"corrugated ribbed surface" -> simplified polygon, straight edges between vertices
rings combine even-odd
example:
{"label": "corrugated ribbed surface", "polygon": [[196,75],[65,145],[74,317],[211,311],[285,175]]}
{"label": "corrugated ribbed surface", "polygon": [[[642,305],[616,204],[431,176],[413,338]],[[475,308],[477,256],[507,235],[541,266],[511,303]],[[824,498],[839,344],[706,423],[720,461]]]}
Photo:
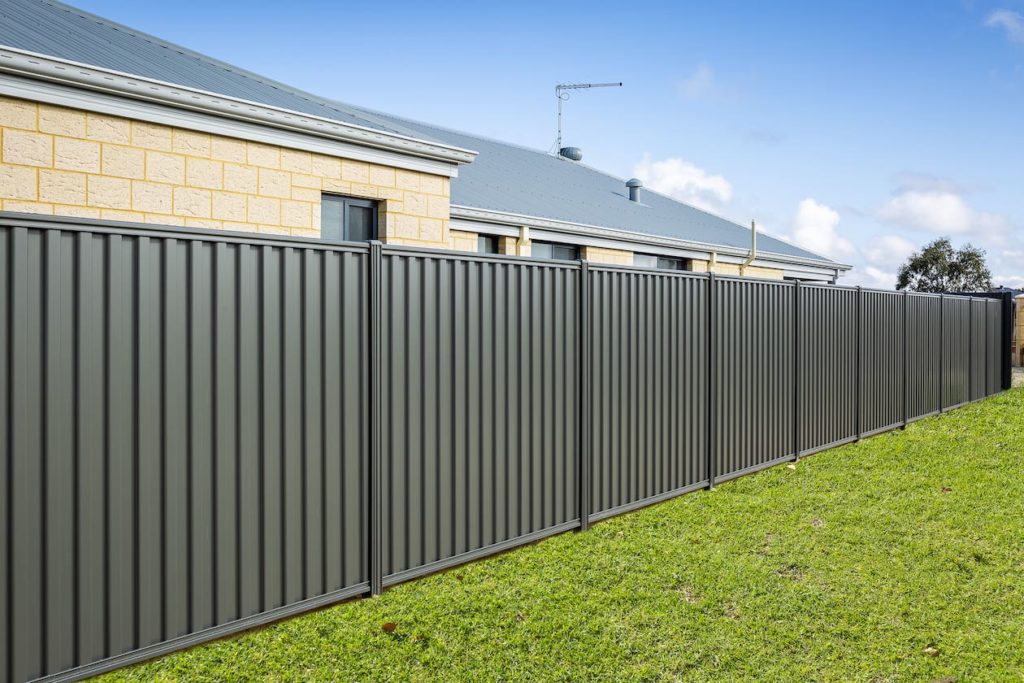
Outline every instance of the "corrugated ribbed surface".
{"label": "corrugated ribbed surface", "polygon": [[383,569],[389,577],[578,519],[577,487],[578,423],[578,266],[468,257],[410,255],[385,251],[382,294],[383,490]]}
{"label": "corrugated ribbed surface", "polygon": [[861,421],[860,429],[862,433],[874,432],[902,423],[904,418],[904,370],[903,366],[905,327],[905,295],[901,293],[870,291],[864,290],[862,294],[861,329],[861,392],[860,399]]}
{"label": "corrugated ribbed surface", "polygon": [[942,335],[943,342],[942,357],[943,361],[942,378],[942,404],[944,408],[960,405],[970,400],[970,381],[971,321],[971,299],[963,297],[954,297],[946,296],[943,300]]}
{"label": "corrugated ribbed surface", "polygon": [[856,436],[857,365],[857,291],[831,287],[800,285],[799,290],[800,302],[798,314],[799,395],[798,400],[800,418],[799,448],[801,452],[816,450]]}
{"label": "corrugated ribbed surface", "polygon": [[938,295],[910,294],[907,302],[908,366],[907,378],[908,404],[908,417],[912,419],[940,411],[940,371],[942,364],[941,299]]}
{"label": "corrugated ribbed surface", "polygon": [[984,397],[987,392],[987,384],[988,366],[987,362],[988,344],[988,301],[984,299],[972,299],[971,304],[971,311],[970,332],[971,336],[970,357],[970,400],[976,400]]}
{"label": "corrugated ribbed surface", "polygon": [[2,382],[12,418],[0,439],[12,479],[0,486],[8,506],[9,544],[0,544],[17,561],[1,563],[16,589],[9,597],[12,649],[5,680],[22,681],[116,655],[366,581],[363,524],[365,485],[360,461],[364,437],[361,395],[365,391],[364,254],[359,251],[284,248],[198,239],[0,227],[0,333],[11,375]]}
{"label": "corrugated ribbed surface", "polygon": [[1001,359],[1003,355],[1003,341],[1000,335],[1003,317],[1001,301],[990,301],[987,306],[986,317],[988,332],[987,343],[987,394],[992,395],[1000,390],[1001,370]]}
{"label": "corrugated ribbed surface", "polygon": [[715,478],[721,478],[760,466],[794,453],[794,294],[792,284],[718,279],[713,294],[713,329],[715,344],[713,367]]}
{"label": "corrugated ribbed surface", "polygon": [[87,13],[65,4],[43,0],[0,0],[0,44],[135,75],[380,130],[399,132],[373,117],[364,116],[354,109],[308,93],[130,28]]}
{"label": "corrugated ribbed surface", "polygon": [[598,514],[699,483],[707,478],[707,331],[708,279],[641,271],[589,267],[590,316],[590,346],[591,511]]}
{"label": "corrugated ribbed surface", "polygon": [[0,679],[19,682],[104,660],[78,677],[207,640],[583,525],[581,509],[595,520],[711,482],[727,479],[856,435],[893,426],[944,407],[998,391],[1005,339],[1002,304],[962,298],[874,292],[527,259],[162,229],[6,215],[0,218],[0,490]]}

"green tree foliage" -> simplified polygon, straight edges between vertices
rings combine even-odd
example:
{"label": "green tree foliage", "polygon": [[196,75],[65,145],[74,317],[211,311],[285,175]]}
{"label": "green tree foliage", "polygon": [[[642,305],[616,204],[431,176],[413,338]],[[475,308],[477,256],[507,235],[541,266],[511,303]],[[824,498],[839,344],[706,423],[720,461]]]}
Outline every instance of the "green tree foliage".
{"label": "green tree foliage", "polygon": [[924,247],[921,251],[913,253],[899,270],[898,274],[897,289],[931,293],[985,291],[991,288],[991,273],[985,261],[985,252],[969,244],[964,245],[960,250],[955,250],[948,238],[940,238]]}

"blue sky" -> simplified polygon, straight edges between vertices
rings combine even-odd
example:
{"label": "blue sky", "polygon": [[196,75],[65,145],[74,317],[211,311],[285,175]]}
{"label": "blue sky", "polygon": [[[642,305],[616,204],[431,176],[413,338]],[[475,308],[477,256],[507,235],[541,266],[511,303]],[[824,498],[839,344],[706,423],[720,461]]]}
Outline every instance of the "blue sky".
{"label": "blue sky", "polygon": [[583,148],[586,163],[622,177],[638,175],[650,186],[743,223],[756,219],[760,227],[857,267],[846,283],[891,287],[898,264],[910,250],[941,234],[986,248],[997,283],[1024,286],[1024,0],[945,0],[885,2],[656,2],[640,3],[318,2],[260,3],[228,1],[129,2],[78,0],[77,6],[318,94],[547,150],[555,142],[555,83],[622,80],[626,87],[578,93],[566,104],[565,142]]}

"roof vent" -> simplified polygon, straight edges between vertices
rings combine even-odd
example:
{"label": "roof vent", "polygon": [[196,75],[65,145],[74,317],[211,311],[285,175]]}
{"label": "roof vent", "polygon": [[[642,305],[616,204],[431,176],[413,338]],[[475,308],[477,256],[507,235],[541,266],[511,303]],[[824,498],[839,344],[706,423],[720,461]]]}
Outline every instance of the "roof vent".
{"label": "roof vent", "polygon": [[639,192],[643,185],[642,181],[636,178],[632,178],[625,182],[629,192],[629,200],[635,202],[639,202]]}
{"label": "roof vent", "polygon": [[581,161],[583,157],[583,154],[581,149],[577,147],[573,147],[562,147],[559,151],[559,155],[573,161]]}

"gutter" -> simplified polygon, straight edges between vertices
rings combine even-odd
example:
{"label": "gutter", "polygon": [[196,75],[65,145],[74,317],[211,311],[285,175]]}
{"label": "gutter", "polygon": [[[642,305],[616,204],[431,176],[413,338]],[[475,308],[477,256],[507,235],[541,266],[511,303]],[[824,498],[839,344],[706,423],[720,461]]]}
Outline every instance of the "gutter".
{"label": "gutter", "polygon": [[[450,218],[491,223],[512,227],[536,228],[566,233],[655,245],[684,250],[693,250],[742,258],[748,257],[751,252],[747,249],[635,232],[598,226],[470,207],[452,204],[450,208]],[[758,254],[763,258],[771,258],[773,262],[811,266],[840,272],[850,270],[853,266],[824,259],[815,259],[762,251]]]}
{"label": "gutter", "polygon": [[477,155],[475,151],[312,115],[161,81],[0,45],[0,73],[57,83],[95,92],[101,92],[273,127],[452,164],[470,163]]}

